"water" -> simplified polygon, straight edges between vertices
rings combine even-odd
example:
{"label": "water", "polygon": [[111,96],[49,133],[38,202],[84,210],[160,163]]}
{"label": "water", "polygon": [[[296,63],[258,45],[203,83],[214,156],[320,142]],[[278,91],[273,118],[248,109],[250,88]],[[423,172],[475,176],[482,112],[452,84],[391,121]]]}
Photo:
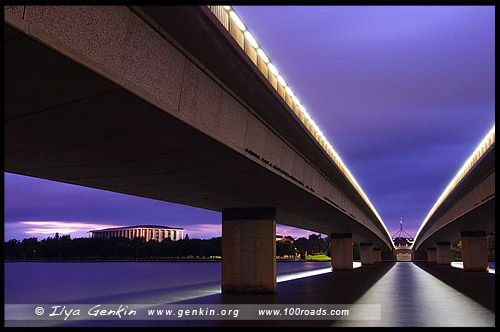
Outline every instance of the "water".
{"label": "water", "polygon": [[[379,326],[412,326],[427,327],[494,326],[495,316],[494,287],[495,275],[487,273],[464,272],[455,268],[426,263],[403,262],[376,264],[349,271],[330,272],[330,262],[277,262],[278,293],[274,295],[234,294],[220,294],[220,262],[57,262],[45,263],[23,262],[6,262],[5,267],[5,304],[112,303],[130,303],[151,304],[180,302],[189,303],[243,303],[325,304],[381,304],[382,319],[375,321],[333,320],[316,323],[322,326],[343,326],[356,327]],[[294,326],[310,326],[315,323],[308,321],[278,321],[277,325]],[[167,326],[169,321],[147,322],[151,325]],[[78,323],[94,326],[99,324],[91,321]],[[127,326],[135,322],[130,321],[115,326]],[[226,325],[233,326],[238,322],[228,321]],[[34,327],[41,323],[33,321]],[[137,324],[147,324],[138,320]],[[257,322],[249,322],[252,327]],[[21,326],[27,323],[20,321]],[[112,324],[120,324],[114,320]]]}
{"label": "water", "polygon": [[[382,307],[382,319],[378,321],[337,321],[334,326],[353,327],[407,326],[430,327],[493,327],[495,323],[495,313],[465,294],[463,289],[453,287],[411,262],[402,262],[394,265],[390,270],[356,301],[357,304],[370,303],[380,303]],[[460,284],[460,278],[478,278],[473,283],[482,277],[491,280],[487,274],[471,272],[465,275],[456,274],[453,280]],[[477,292],[485,297],[494,294],[494,288],[488,290],[481,288],[479,284]],[[434,265],[430,268],[444,274],[447,268]],[[491,294],[484,294],[485,290],[491,292]]]}
{"label": "water", "polygon": [[[5,262],[5,303],[15,304],[42,303],[169,303],[220,293],[220,285],[221,271],[220,262]],[[277,282],[305,277],[312,275],[330,272],[330,262],[277,262]]]}
{"label": "water", "polygon": [[[490,262],[488,263],[489,267],[489,273],[495,274],[495,262]],[[452,261],[451,266],[456,268],[463,269],[463,262],[453,262]]]}

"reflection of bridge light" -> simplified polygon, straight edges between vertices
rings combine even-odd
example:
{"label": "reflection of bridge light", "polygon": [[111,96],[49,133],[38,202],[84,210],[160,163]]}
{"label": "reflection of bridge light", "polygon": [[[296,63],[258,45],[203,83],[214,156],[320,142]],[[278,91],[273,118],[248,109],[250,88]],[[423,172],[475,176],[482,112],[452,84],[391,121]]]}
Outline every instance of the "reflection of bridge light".
{"label": "reflection of bridge light", "polygon": [[[228,13],[237,26],[244,34],[252,47],[257,50],[258,55],[265,63],[270,72],[277,80],[279,84],[285,88],[285,92],[292,98],[294,103],[304,115],[305,119],[303,123],[309,130],[314,138],[317,136],[316,140],[324,149],[342,173],[353,186],[374,214],[384,229],[388,239],[392,239],[386,227],[378,213],[351,173],[349,171],[338,154],[333,148],[323,133],[319,129],[310,116],[305,110],[291,89],[275,67],[261,48],[258,48],[258,43],[250,34],[246,34],[247,28],[239,17],[230,6],[223,6],[225,16]],[[221,6],[214,6],[208,5],[212,12],[235,39],[226,23],[222,23],[226,20],[220,15],[224,15],[217,10]],[[244,44],[239,45],[245,50]],[[286,95],[281,97],[286,100]],[[267,80],[271,79],[268,74]],[[274,89],[279,89],[276,85]],[[252,40],[248,37],[251,36]],[[308,123],[310,126],[305,125]]]}
{"label": "reflection of bridge light", "polygon": [[431,209],[424,220],[416,234],[415,239],[417,239],[422,229],[427,222],[440,205],[455,188],[458,184],[472,168],[476,163],[484,154],[495,141],[495,125],[494,125],[462,166],[447,186]]}

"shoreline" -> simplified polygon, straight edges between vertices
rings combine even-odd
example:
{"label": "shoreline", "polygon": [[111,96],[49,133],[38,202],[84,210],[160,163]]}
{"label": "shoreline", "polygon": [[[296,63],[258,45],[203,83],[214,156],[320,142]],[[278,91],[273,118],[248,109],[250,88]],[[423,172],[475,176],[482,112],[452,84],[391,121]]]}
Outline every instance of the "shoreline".
{"label": "shoreline", "polygon": [[[119,259],[99,260],[85,259],[87,260],[67,259],[50,259],[44,260],[38,259],[34,260],[18,259],[4,259],[4,263],[11,262],[43,262],[41,263],[54,262],[56,263],[61,262],[104,262],[102,263],[109,262],[221,262],[221,259],[153,259],[149,260],[145,259]],[[295,262],[299,263],[304,262],[309,262],[328,263],[328,261],[310,260],[278,260],[277,258],[276,262]]]}

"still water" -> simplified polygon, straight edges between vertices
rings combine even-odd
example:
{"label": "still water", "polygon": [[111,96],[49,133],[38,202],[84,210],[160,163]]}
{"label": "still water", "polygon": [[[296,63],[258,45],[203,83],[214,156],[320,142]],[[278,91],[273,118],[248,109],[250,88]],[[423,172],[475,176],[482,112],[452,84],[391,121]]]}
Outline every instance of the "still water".
{"label": "still water", "polygon": [[[5,262],[5,303],[16,304],[41,303],[169,303],[220,293],[221,262]],[[277,262],[278,282],[300,278],[330,272],[330,262]]]}
{"label": "still water", "polygon": [[[330,262],[277,262],[278,293],[272,296],[258,297],[262,303],[318,303],[332,303],[381,304],[381,320],[373,321],[338,320],[321,322],[322,326],[349,327],[405,326],[436,327],[461,327],[465,326],[486,327],[495,326],[495,275],[490,273],[463,272],[458,268],[439,266],[427,263],[397,262],[362,267],[354,271],[330,273]],[[57,262],[45,263],[23,262],[6,262],[5,266],[5,304],[56,304],[133,303],[150,304],[182,302],[189,303],[220,303],[229,299],[230,303],[250,303],[256,300],[256,295],[232,295],[222,299],[220,292],[220,262]],[[489,268],[494,271],[494,262]],[[294,321],[293,326],[297,325],[300,321]],[[312,323],[304,321],[305,326]]]}

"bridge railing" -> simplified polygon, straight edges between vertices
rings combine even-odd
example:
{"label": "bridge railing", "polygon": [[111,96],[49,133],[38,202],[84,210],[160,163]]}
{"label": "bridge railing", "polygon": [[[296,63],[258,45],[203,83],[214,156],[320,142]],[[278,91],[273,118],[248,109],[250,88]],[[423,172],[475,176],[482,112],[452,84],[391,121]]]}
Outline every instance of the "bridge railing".
{"label": "bridge railing", "polygon": [[275,65],[273,64],[231,6],[209,6],[208,7],[247,55],[281,97],[303,124],[339,169],[350,182],[366,203],[381,223],[389,235],[388,231],[374,207],[355,179],[347,168],[338,154],[333,148],[305,108],[300,102],[279,72]]}

